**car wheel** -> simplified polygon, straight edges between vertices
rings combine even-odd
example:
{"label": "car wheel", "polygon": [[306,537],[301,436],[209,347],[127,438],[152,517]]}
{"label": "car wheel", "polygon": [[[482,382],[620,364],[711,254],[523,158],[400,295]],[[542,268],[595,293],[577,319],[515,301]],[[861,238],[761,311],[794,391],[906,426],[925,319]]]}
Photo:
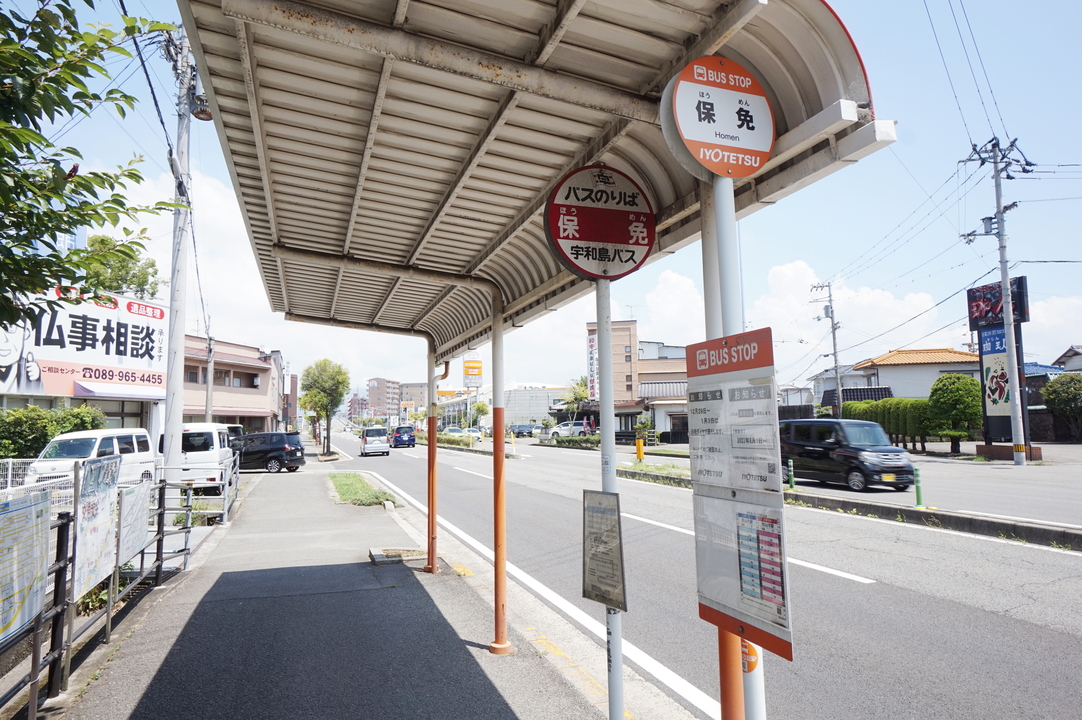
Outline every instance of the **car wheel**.
{"label": "car wheel", "polygon": [[386,455],[384,456],[389,456],[389,451],[382,454]]}
{"label": "car wheel", "polygon": [[551,432],[553,433],[550,433],[550,437],[554,438],[559,437],[559,434],[555,432]]}
{"label": "car wheel", "polygon": [[288,467],[286,472],[291,472],[289,473],[296,472],[300,468],[296,466],[292,466],[294,467]]}
{"label": "car wheel", "polygon": [[580,432],[579,435],[579,437],[585,437],[586,435],[586,433],[584,432]]}
{"label": "car wheel", "polygon": [[275,473],[280,472],[282,466],[280,461],[276,459],[271,459],[266,462],[265,468],[267,472],[271,473]]}
{"label": "car wheel", "polygon": [[857,491],[864,491],[867,487],[866,479],[863,474],[858,470],[849,470],[847,477],[847,483],[850,488]]}
{"label": "car wheel", "polygon": [[897,485],[893,486],[896,491],[904,491],[908,490],[910,486],[908,485]]}

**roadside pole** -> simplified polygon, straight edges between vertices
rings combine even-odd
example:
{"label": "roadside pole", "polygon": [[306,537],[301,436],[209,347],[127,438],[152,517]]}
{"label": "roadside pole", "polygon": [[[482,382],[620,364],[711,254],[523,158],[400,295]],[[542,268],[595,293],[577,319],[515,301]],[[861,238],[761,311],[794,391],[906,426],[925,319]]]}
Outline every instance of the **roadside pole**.
{"label": "roadside pole", "polygon": [[427,524],[428,541],[427,546],[427,563],[423,569],[429,573],[438,573],[437,532],[437,414],[436,354],[435,341],[430,337],[428,341],[427,375],[428,379],[427,396],[428,407],[427,428],[427,505],[428,509]]}
{"label": "roadside pole", "polygon": [[[618,493],[616,467],[614,391],[612,348],[611,280],[597,279],[595,287],[598,353],[599,417],[601,437],[602,491],[609,493]],[[624,716],[622,633],[622,615],[618,608],[606,606],[609,720],[621,720]]]}
{"label": "roadside pole", "polygon": [[506,498],[504,442],[504,426],[505,403],[503,391],[504,374],[503,301],[499,290],[494,290],[492,294],[492,344],[493,430],[494,542],[494,570],[495,638],[488,648],[494,654],[507,654],[513,651],[507,632],[506,605]]}

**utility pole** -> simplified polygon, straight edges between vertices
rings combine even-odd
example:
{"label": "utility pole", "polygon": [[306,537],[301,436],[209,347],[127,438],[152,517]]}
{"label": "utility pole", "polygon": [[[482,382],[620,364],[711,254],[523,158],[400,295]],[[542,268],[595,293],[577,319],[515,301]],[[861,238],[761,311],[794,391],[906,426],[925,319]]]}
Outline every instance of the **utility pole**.
{"label": "utility pole", "polygon": [[[1024,173],[1032,172],[1033,165],[1016,146],[1016,140],[1012,140],[1007,148],[1001,148],[998,137],[993,137],[991,141],[979,149],[974,146],[970,155],[964,162],[978,161],[982,165],[991,162],[993,169],[996,211],[993,217],[983,218],[984,233],[971,232],[965,235],[967,243],[972,243],[977,235],[991,235],[998,239],[1001,291],[1005,340],[1007,347],[1007,369],[1009,380],[1009,402],[1014,465],[1026,466],[1026,448],[1021,404],[1025,385],[1018,361],[1012,292],[1010,287],[1009,268],[1006,245],[1005,216],[1006,209],[1003,204],[1001,176],[1005,174],[1011,180],[1010,168],[1013,163]],[[1022,157],[1021,161],[1011,159],[1010,154],[1017,149]]]}
{"label": "utility pole", "polygon": [[828,282],[812,286],[812,290],[828,289],[828,298],[823,317],[831,322],[831,331],[833,346],[834,374],[836,385],[836,396],[835,417],[841,418],[842,402],[842,386],[838,356],[838,349],[836,332],[840,325],[836,321],[832,296],[832,282]]}
{"label": "utility pole", "polygon": [[213,423],[213,389],[214,367],[214,341],[209,332],[209,324],[207,330],[207,372],[205,410],[204,422]]}

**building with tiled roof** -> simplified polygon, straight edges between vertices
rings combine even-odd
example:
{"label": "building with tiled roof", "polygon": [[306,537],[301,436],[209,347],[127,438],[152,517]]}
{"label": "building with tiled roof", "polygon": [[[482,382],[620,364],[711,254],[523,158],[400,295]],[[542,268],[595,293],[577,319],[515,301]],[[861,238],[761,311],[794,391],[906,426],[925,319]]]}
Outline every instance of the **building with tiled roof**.
{"label": "building with tiled roof", "polygon": [[893,350],[881,356],[860,362],[853,367],[853,371],[863,373],[868,379],[868,386],[889,386],[895,398],[927,398],[936,379],[944,374],[951,373],[967,375],[979,379],[979,356],[974,353],[947,348]]}
{"label": "building with tiled roof", "polygon": [[1064,370],[1071,371],[1077,371],[1082,370],[1082,345],[1073,345],[1054,361],[1053,365],[1061,366]]}

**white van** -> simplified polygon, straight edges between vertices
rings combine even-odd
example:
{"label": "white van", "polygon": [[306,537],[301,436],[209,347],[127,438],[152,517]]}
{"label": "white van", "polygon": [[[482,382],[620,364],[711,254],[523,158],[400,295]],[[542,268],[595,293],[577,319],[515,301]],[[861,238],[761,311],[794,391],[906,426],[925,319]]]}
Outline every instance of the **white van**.
{"label": "white van", "polygon": [[[231,447],[228,427],[224,424],[205,423],[184,423],[182,427],[181,448],[182,456],[180,481],[191,482],[224,483],[232,478],[231,467],[235,453]],[[159,436],[159,452],[164,453],[164,438]]]}
{"label": "white van", "polygon": [[122,458],[119,481],[124,486],[154,479],[155,459],[147,430],[139,428],[112,428],[65,433],[55,437],[26,471],[26,483],[34,483],[61,480],[73,481],[75,461],[120,454]]}
{"label": "white van", "polygon": [[363,431],[360,438],[361,442],[360,454],[363,456],[380,453],[384,455],[389,455],[390,451],[387,429],[381,426],[366,427]]}

